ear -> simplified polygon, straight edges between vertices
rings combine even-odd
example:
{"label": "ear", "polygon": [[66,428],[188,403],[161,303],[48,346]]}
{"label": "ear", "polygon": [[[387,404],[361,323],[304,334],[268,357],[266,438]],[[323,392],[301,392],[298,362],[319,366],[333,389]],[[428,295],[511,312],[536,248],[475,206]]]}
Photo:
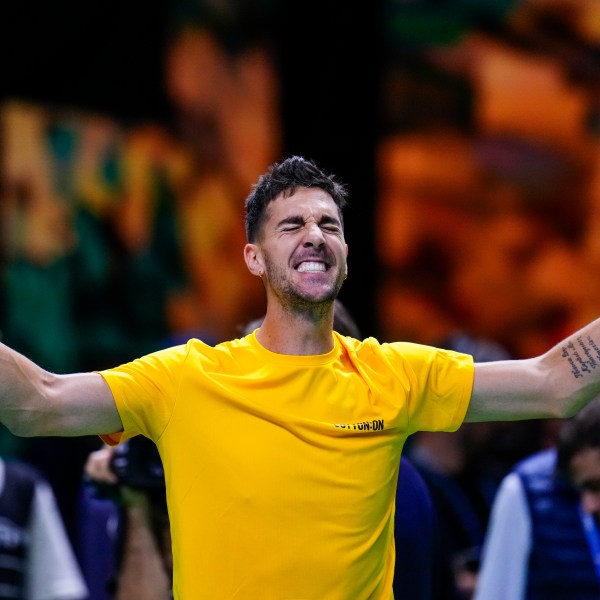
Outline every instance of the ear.
{"label": "ear", "polygon": [[258,245],[249,243],[244,246],[244,257],[247,267],[251,274],[261,277],[265,271]]}

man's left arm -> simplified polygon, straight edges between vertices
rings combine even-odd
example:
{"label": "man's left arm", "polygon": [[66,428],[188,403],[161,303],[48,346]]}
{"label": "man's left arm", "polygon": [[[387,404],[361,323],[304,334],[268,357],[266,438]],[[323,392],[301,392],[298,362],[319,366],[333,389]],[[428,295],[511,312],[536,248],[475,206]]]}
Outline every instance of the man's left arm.
{"label": "man's left arm", "polygon": [[469,422],[522,420],[540,418],[562,418],[572,416],[591,400],[600,395],[600,318],[565,339],[542,355],[529,359],[476,363],[472,396],[465,420]]}

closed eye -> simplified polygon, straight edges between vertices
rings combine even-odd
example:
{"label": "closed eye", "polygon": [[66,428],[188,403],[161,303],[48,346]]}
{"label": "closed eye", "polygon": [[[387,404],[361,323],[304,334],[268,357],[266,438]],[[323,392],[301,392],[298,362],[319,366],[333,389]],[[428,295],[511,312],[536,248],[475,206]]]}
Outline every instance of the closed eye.
{"label": "closed eye", "polygon": [[[296,216],[289,217],[281,221],[278,225],[279,230],[284,233],[297,231],[305,226],[306,223],[302,217]],[[324,216],[319,222],[318,225],[322,231],[337,235],[341,234],[342,228],[338,220],[328,216]]]}
{"label": "closed eye", "polygon": [[337,234],[341,233],[342,229],[340,222],[336,219],[328,215],[324,215],[319,221],[319,227],[324,231],[332,233]]}
{"label": "closed eye", "polygon": [[295,231],[305,225],[304,221],[301,217],[295,216],[293,217],[289,217],[279,222],[278,227],[280,231],[287,232]]}

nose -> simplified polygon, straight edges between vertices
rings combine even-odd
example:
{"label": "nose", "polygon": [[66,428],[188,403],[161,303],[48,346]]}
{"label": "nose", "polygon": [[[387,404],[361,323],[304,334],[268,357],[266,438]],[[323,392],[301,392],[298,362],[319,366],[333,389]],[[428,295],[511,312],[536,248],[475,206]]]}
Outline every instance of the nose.
{"label": "nose", "polygon": [[600,515],[600,492],[584,490],[581,496],[582,505],[585,511],[590,514],[595,515]]}
{"label": "nose", "polygon": [[304,246],[309,247],[321,247],[325,245],[325,238],[321,229],[317,223],[312,223],[306,226],[306,233],[304,241]]}

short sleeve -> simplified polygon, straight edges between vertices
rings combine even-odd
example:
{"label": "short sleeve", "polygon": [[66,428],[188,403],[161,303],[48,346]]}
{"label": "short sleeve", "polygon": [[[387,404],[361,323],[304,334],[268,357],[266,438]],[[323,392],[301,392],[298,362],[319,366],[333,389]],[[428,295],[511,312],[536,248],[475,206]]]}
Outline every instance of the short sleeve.
{"label": "short sleeve", "polygon": [[407,428],[410,433],[418,431],[455,431],[463,423],[472,393],[474,374],[474,364],[472,355],[416,344],[400,342],[387,345],[387,352],[391,355],[390,361],[399,379],[403,381],[406,394]]}
{"label": "short sleeve", "polygon": [[168,422],[177,398],[183,367],[189,352],[190,343],[155,352],[118,367],[99,372],[111,389],[123,426],[122,432],[101,436],[106,443],[115,445],[136,435],[141,434],[155,441],[160,437]]}

